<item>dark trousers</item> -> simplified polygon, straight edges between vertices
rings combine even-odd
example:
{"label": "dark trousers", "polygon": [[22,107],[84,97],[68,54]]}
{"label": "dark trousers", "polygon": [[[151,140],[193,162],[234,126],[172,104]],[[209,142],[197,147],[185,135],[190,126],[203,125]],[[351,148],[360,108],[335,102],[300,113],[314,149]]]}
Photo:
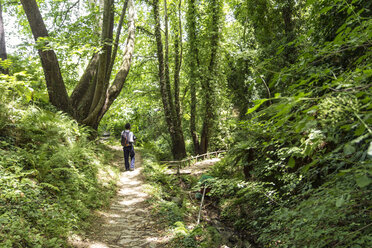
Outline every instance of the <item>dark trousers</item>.
{"label": "dark trousers", "polygon": [[[125,168],[126,170],[133,169],[134,169],[135,157],[134,147],[133,146],[129,146],[127,147],[123,147],[124,155],[124,160]],[[129,157],[131,158],[131,162],[129,164]]]}

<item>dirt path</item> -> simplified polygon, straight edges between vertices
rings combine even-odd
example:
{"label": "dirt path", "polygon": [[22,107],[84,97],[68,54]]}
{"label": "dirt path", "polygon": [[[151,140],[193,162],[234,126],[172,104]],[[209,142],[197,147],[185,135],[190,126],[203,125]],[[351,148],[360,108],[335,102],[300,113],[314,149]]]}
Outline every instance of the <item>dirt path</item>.
{"label": "dirt path", "polygon": [[[119,189],[117,195],[113,200],[109,208],[104,211],[98,212],[97,220],[93,225],[91,233],[85,238],[81,238],[75,237],[71,243],[74,247],[79,248],[145,248],[162,247],[159,240],[155,221],[151,219],[149,212],[149,206],[146,202],[149,196],[143,191],[142,187],[144,179],[142,175],[141,158],[138,152],[136,154],[135,171],[120,172],[120,176]],[[117,166],[123,166],[123,157],[121,147],[112,147],[115,151]]]}

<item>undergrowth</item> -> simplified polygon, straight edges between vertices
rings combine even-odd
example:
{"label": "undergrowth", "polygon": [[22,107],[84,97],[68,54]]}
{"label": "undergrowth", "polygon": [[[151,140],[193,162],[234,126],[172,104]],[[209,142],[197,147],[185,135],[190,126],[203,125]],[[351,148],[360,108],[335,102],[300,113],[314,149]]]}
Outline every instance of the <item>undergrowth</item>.
{"label": "undergrowth", "polygon": [[[236,134],[235,144],[222,162],[214,166],[212,175],[216,178],[208,181],[211,188],[210,196],[215,198],[222,211],[222,217],[234,223],[236,229],[253,244],[260,247],[372,247],[372,193],[372,149],[371,80],[372,76],[371,61],[372,54],[370,33],[372,26],[371,19],[363,17],[362,13],[370,13],[365,9],[355,12],[357,0],[350,4],[346,1],[319,1],[319,15],[315,12],[315,17],[322,21],[327,13],[347,11],[340,27],[334,30],[334,39],[326,42],[312,37],[299,36],[293,43],[298,47],[298,61],[272,75],[268,85],[272,87],[281,84],[280,91],[272,93],[273,97],[256,100],[250,107]],[[275,59],[271,57],[261,64],[268,67]]]}
{"label": "undergrowth", "polygon": [[154,218],[158,219],[165,230],[166,234],[170,239],[165,247],[182,247],[186,248],[203,247],[207,248],[212,247],[219,247],[221,243],[221,236],[215,227],[203,223],[196,225],[200,201],[195,198],[195,190],[198,184],[198,179],[191,176],[182,176],[178,177],[174,175],[168,175],[166,166],[159,163],[153,151],[143,149],[141,153],[143,160],[144,171],[147,181],[147,190],[151,196],[150,202],[152,206]]}
{"label": "undergrowth", "polygon": [[[107,164],[111,157],[103,145],[98,145],[93,141],[89,141],[90,130],[79,125],[73,120],[61,112],[57,112],[51,107],[46,104],[39,104],[28,102],[27,95],[29,89],[23,81],[18,81],[16,77],[3,75],[1,79],[0,94],[1,101],[0,108],[0,241],[1,247],[68,247],[66,240],[71,233],[85,228],[84,224],[91,214],[91,210],[105,205],[113,194],[115,186],[113,178],[109,174],[111,169]],[[105,179],[98,180],[98,175]]]}

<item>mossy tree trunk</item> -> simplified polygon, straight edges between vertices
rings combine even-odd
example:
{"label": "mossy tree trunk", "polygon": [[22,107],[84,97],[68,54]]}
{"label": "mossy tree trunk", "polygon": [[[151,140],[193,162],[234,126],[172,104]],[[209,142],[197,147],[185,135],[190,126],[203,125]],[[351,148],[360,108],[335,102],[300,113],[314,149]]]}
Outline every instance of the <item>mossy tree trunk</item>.
{"label": "mossy tree trunk", "polygon": [[[220,29],[222,17],[222,11],[223,1],[219,0],[211,0],[207,1],[207,13],[210,14],[206,17],[205,30],[205,36],[197,36],[197,19],[198,13],[195,0],[188,0],[188,10],[187,14],[188,28],[190,64],[189,62],[190,74],[189,78],[190,80],[190,129],[194,147],[195,154],[202,154],[208,152],[209,143],[212,133],[216,117],[216,90],[218,78],[218,58],[220,42]],[[197,128],[197,90],[200,82],[201,86],[201,91],[200,93],[203,109],[201,116],[203,122],[200,134],[200,141],[199,143]],[[199,46],[206,50],[203,55],[200,61]],[[203,44],[202,38],[207,45],[203,48]],[[200,71],[204,73],[201,75]]]}
{"label": "mossy tree trunk", "polygon": [[210,0],[208,8],[209,8],[209,13],[211,13],[211,17],[208,23],[209,29],[208,35],[210,50],[210,54],[208,67],[208,71],[206,76],[202,82],[202,89],[204,93],[204,106],[203,123],[201,135],[200,149],[202,154],[208,152],[209,142],[212,133],[216,115],[215,113],[216,109],[216,82],[218,81],[216,77],[217,73],[218,60],[218,52],[220,40],[220,27],[222,12],[222,8],[223,2],[220,0]]}
{"label": "mossy tree trunk", "polygon": [[171,138],[172,154],[175,159],[181,159],[186,156],[186,152],[184,138],[182,130],[180,112],[179,108],[180,104],[179,99],[179,90],[180,54],[177,47],[175,58],[175,84],[174,99],[173,99],[170,79],[169,64],[169,48],[168,40],[169,36],[168,31],[168,20],[166,0],[164,1],[165,25],[165,49],[163,49],[163,44],[161,30],[159,4],[159,0],[153,0],[152,4],[155,23],[155,35],[157,47],[158,69],[159,82],[165,118]]}
{"label": "mossy tree trunk", "polygon": [[190,97],[190,131],[193,142],[194,150],[195,155],[201,153],[199,140],[198,135],[196,128],[196,116],[197,110],[196,105],[197,101],[196,94],[198,83],[198,68],[200,67],[198,46],[196,34],[196,11],[195,0],[188,0],[187,21],[188,32],[189,42],[189,54],[190,58],[189,63],[190,72],[189,75]]}

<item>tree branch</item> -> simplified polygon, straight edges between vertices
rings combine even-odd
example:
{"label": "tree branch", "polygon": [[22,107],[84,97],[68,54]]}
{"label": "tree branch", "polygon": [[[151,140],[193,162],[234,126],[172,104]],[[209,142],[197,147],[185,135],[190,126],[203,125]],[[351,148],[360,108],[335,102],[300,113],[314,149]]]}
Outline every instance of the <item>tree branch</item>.
{"label": "tree branch", "polygon": [[128,3],[128,0],[126,0],[123,7],[120,18],[119,23],[116,34],[116,38],[115,40],[113,52],[109,66],[107,73],[108,75],[107,74],[108,78],[111,74],[116,57],[117,53],[118,47],[121,31],[123,24],[124,18]]}
{"label": "tree branch", "polygon": [[140,26],[138,26],[136,27],[137,31],[141,31],[146,34],[151,36],[155,36],[155,34],[145,28],[146,27]]}
{"label": "tree branch", "polygon": [[101,40],[102,51],[99,54],[98,68],[97,77],[97,82],[93,100],[90,108],[90,112],[94,112],[96,107],[101,108],[103,103],[102,101],[108,86],[107,75],[107,71],[109,60],[108,56],[111,45],[107,44],[110,38],[111,16],[112,8],[112,4],[113,0],[104,0],[104,7],[102,27]]}
{"label": "tree branch", "polygon": [[133,0],[128,0],[128,36],[124,52],[123,61],[121,67],[116,75],[112,85],[107,91],[102,105],[97,107],[90,113],[88,117],[83,120],[83,124],[84,123],[88,124],[96,122],[98,123],[120,93],[122,89],[129,71],[134,50],[135,32],[135,9]]}

